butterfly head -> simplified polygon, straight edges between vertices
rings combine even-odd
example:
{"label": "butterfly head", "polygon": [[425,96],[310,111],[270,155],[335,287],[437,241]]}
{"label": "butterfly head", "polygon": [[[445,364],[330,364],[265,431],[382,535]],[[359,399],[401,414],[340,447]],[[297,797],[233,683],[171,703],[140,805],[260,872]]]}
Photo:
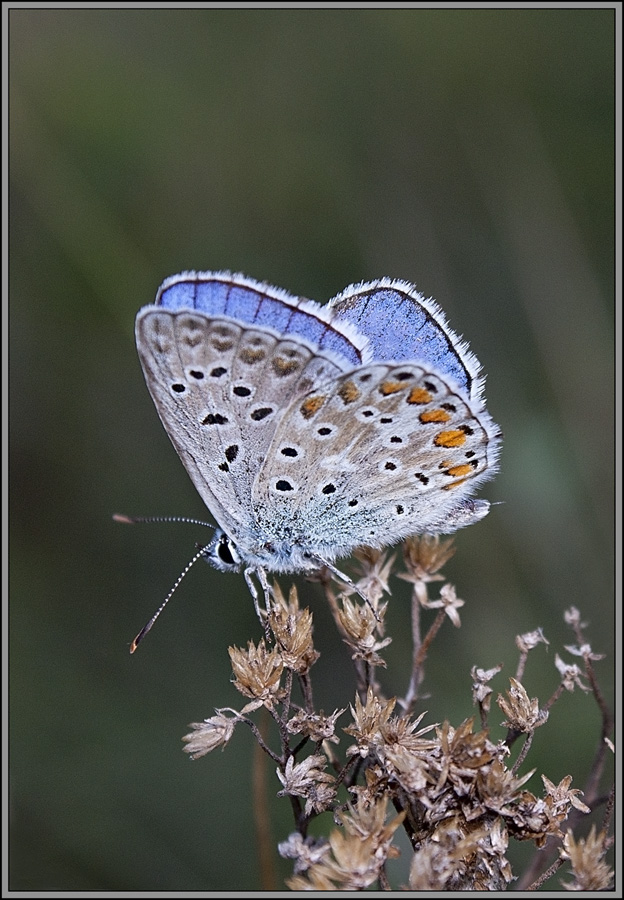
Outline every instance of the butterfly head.
{"label": "butterfly head", "polygon": [[231,572],[239,572],[242,566],[242,562],[235,543],[222,529],[217,528],[210,542],[202,548],[202,558],[213,567],[222,571]]}

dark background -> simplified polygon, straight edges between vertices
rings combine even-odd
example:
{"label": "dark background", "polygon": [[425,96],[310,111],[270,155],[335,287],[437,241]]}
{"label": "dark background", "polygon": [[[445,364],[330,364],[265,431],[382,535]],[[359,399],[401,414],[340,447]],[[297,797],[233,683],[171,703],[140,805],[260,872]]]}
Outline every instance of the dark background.
{"label": "dark background", "polygon": [[[614,646],[613,566],[614,12],[606,9],[493,9],[303,10],[13,9],[10,14],[10,151],[11,589],[10,620],[12,888],[46,890],[247,890],[260,887],[252,817],[250,732],[239,729],[226,750],[192,763],[180,748],[188,724],[245,701],[232,687],[227,648],[262,636],[243,579],[196,566],[139,652],[130,658],[127,644],[161,601],[206,531],[188,526],[123,527],[112,522],[111,513],[208,516],[158,420],[143,381],[133,339],[134,316],[166,276],[187,269],[233,269],[323,302],[352,282],[384,275],[406,278],[442,305],[454,329],[465,335],[486,370],[488,408],[505,433],[500,475],[480,495],[499,502],[485,521],[460,533],[448,576],[465,602],[461,629],[444,626],[427,665],[428,722],[472,716],[470,667],[506,663],[494,691],[504,691],[517,662],[514,635],[542,626],[551,646],[532,651],[523,683],[544,703],[557,686],[554,654],[575,641],[562,616],[572,603],[581,609],[594,650],[608,654],[596,667],[611,703]],[[583,787],[600,728],[592,695],[564,695],[536,739],[523,771],[538,767],[527,787],[541,795],[541,771],[556,783],[568,773]],[[328,711],[354,701],[349,662],[316,586],[299,581],[301,598],[313,608],[321,659],[313,672],[317,703]],[[381,675],[388,695],[404,693],[410,665],[408,584],[394,580],[389,622],[388,670]],[[284,840],[292,827],[288,801],[271,799],[275,840]],[[394,868],[395,887],[406,882],[409,853]],[[532,848],[509,849],[517,874]],[[492,711],[493,738],[503,736],[501,712]],[[281,787],[268,766],[270,797]],[[278,861],[279,887],[291,865]]]}

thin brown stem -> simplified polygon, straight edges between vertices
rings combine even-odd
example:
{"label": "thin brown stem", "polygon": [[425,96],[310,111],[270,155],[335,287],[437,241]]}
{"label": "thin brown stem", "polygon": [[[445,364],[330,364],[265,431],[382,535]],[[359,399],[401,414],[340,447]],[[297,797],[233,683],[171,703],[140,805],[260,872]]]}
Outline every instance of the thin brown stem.
{"label": "thin brown stem", "polygon": [[257,742],[263,751],[272,758],[274,762],[280,766],[284,765],[284,761],[266,744],[258,728],[254,722],[246,717],[240,715],[238,720],[239,720],[248,726],[252,731]]}
{"label": "thin brown stem", "polygon": [[304,707],[307,713],[314,713],[314,708],[312,684],[309,671],[304,674],[299,676],[299,680],[304,702]]}
{"label": "thin brown stem", "polygon": [[518,663],[516,672],[515,677],[517,681],[521,682],[524,674],[526,664],[528,657],[528,651],[525,650],[521,652]]}
{"label": "thin brown stem", "polygon": [[590,805],[599,793],[599,788],[609,748],[604,738],[608,738],[613,726],[613,719],[598,685],[590,662],[586,659],[586,671],[597,703],[601,712],[602,722],[601,735],[598,742],[594,758],[585,787],[586,802]]}
{"label": "thin brown stem", "polygon": [[532,743],[535,731],[527,732],[527,736],[523,746],[511,770],[513,775],[516,775],[522,764],[527,756]]}
{"label": "thin brown stem", "polygon": [[563,865],[564,859],[559,858],[540,876],[525,890],[530,891],[535,891],[550,878],[554,875],[557,870]]}
{"label": "thin brown stem", "polygon": [[379,882],[379,886],[382,891],[391,891],[393,887],[391,887],[384,867],[382,866],[379,872],[378,880]]}
{"label": "thin brown stem", "polygon": [[421,673],[417,663],[422,641],[421,637],[420,618],[420,603],[418,597],[417,587],[415,584],[412,594],[411,616],[412,626],[412,669],[410,681],[406,695],[402,703],[406,713],[408,713],[417,697],[421,679]]}
{"label": "thin brown stem", "polygon": [[481,725],[481,729],[484,731],[488,730],[488,710],[483,702],[478,702],[480,717]]}
{"label": "thin brown stem", "polygon": [[414,655],[412,673],[407,694],[401,703],[407,714],[418,698],[418,693],[420,685],[424,678],[423,667],[430,647],[446,616],[445,610],[441,609],[422,642],[418,648]]}
{"label": "thin brown stem", "polygon": [[613,813],[615,796],[615,785],[612,785],[606,804],[602,824],[602,830],[606,833],[609,827]]}
{"label": "thin brown stem", "polygon": [[564,690],[564,686],[561,682],[551,696],[542,707],[543,711],[548,711],[560,697]]}

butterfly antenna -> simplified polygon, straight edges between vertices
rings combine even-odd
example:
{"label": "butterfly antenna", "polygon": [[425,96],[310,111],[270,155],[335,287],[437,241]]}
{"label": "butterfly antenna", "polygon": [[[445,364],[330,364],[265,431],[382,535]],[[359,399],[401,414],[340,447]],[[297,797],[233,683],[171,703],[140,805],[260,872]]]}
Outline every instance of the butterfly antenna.
{"label": "butterfly antenna", "polygon": [[157,611],[137,635],[132,642],[130,646],[130,653],[133,654],[136,650],[139,644],[145,636],[151,629],[183,579],[191,568],[204,554],[204,548],[202,547],[189,562],[179,576],[165,599]]}
{"label": "butterfly antenna", "polygon": [[135,517],[128,516],[124,514],[114,514],[112,517],[114,521],[124,524],[155,523],[181,523],[199,525],[215,529],[214,525],[203,521],[185,517],[160,517],[156,516],[148,517],[143,517],[139,516]]}

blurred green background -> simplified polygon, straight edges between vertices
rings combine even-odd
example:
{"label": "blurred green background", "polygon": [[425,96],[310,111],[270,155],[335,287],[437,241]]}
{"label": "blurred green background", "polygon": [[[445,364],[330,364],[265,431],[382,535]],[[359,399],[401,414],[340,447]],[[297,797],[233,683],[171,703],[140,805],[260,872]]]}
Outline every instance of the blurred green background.
{"label": "blurred green background", "polygon": [[[206,532],[189,526],[161,525],[129,528],[113,523],[111,513],[208,516],[167,438],[146,390],[134,345],[133,320],[166,276],[187,269],[229,268],[323,302],[354,281],[389,275],[412,281],[441,304],[453,328],[465,335],[486,369],[488,408],[505,433],[500,475],[480,493],[498,504],[484,522],[457,534],[457,552],[446,571],[463,599],[462,628],[443,627],[427,666],[428,722],[449,718],[455,726],[472,713],[470,667],[506,664],[493,689],[504,691],[517,663],[514,635],[541,626],[552,645],[532,651],[523,683],[544,703],[558,683],[554,654],[575,641],[562,616],[572,603],[581,609],[593,648],[608,655],[596,668],[611,703],[614,647],[613,567],[614,11],[607,9],[47,9],[10,11],[10,303],[11,549],[10,660],[11,888],[18,890],[215,890],[260,888],[251,797],[252,735],[240,728],[227,749],[192,763],[180,748],[188,724],[245,701],[231,685],[227,646],[262,636],[243,579],[196,566],[139,652],[130,658],[128,643],[158,605]],[[581,788],[591,766],[600,720],[590,694],[562,697],[536,738],[524,770],[539,767],[528,788],[541,795],[540,771],[556,782],[569,773]],[[316,586],[299,581],[301,598],[313,608],[321,659],[313,671],[316,701],[328,711],[354,701],[349,661]],[[381,674],[388,696],[405,692],[410,668],[408,584],[394,580],[389,622],[388,670]],[[271,764],[268,773],[275,841],[285,839],[293,824]],[[518,875],[532,847],[509,849]],[[408,852],[394,869],[395,887],[407,881]],[[278,887],[292,868],[277,860]],[[495,709],[491,718],[497,740],[503,715]]]}

